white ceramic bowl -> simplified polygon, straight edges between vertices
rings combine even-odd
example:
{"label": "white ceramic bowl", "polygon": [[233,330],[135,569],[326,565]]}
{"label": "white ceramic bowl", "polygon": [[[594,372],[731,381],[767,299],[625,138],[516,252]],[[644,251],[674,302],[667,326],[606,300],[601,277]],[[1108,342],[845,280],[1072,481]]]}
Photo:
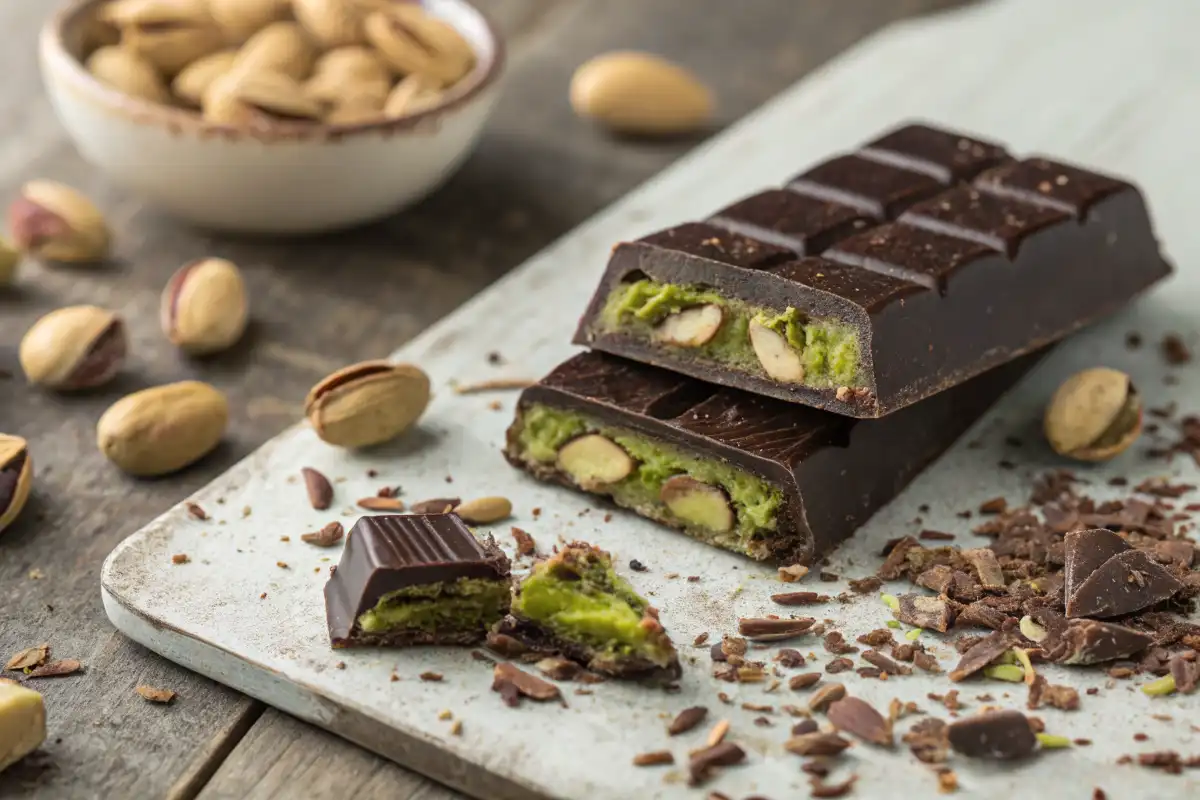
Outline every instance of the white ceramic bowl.
{"label": "white ceramic bowl", "polygon": [[346,126],[282,123],[268,131],[240,129],[205,122],[198,114],[129,97],[96,81],[80,63],[97,28],[95,13],[104,0],[83,0],[51,18],[39,39],[43,78],[55,110],[83,156],[115,181],[141,193],[172,214],[200,226],[232,232],[269,233],[305,233],[342,228],[379,218],[418,200],[446,180],[468,155],[497,99],[505,49],[495,29],[480,12],[464,0],[423,0],[430,12],[450,22],[473,45],[478,58],[474,71],[450,90],[442,104],[410,117],[367,125]]}

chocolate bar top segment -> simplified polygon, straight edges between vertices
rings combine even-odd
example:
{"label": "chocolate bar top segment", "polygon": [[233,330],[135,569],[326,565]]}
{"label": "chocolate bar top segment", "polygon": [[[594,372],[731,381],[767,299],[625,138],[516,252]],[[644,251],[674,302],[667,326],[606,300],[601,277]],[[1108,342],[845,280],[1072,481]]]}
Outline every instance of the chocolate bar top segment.
{"label": "chocolate bar top segment", "polygon": [[798,176],[787,184],[792,191],[854,208],[876,219],[892,218],[899,209],[910,205],[917,200],[937,193],[945,185],[929,175],[855,155],[844,155],[823,163]]}
{"label": "chocolate bar top segment", "polygon": [[340,562],[325,587],[331,633],[335,639],[347,639],[358,616],[374,607],[382,596],[405,588],[472,578],[481,579],[504,579],[509,573],[508,560],[498,548],[481,544],[462,520],[455,514],[368,515],[360,518],[348,533]]}
{"label": "chocolate bar top segment", "polygon": [[771,189],[746,198],[723,209],[710,218],[709,223],[735,233],[789,249],[797,256],[816,255],[837,241],[872,225],[874,220],[852,207],[804,195],[785,189]]}
{"label": "chocolate bar top segment", "polygon": [[791,250],[702,223],[687,223],[643,238],[640,242],[646,246],[669,252],[674,251],[691,257],[704,259],[735,267],[750,269],[763,269],[795,258],[795,253]]}
{"label": "chocolate bar top segment", "polygon": [[1011,158],[1002,146],[922,124],[909,124],[887,133],[862,148],[858,153],[863,157],[929,175],[945,185],[968,180],[983,170]]}
{"label": "chocolate bar top segment", "polygon": [[993,252],[992,248],[980,242],[945,235],[920,228],[890,223],[873,229],[868,233],[845,240],[826,253],[825,257],[867,272],[889,276],[944,293],[950,278],[959,268]]}
{"label": "chocolate bar top segment", "polygon": [[1084,219],[1095,204],[1113,194],[1131,189],[1131,185],[1122,180],[1039,157],[1035,157],[998,166],[979,175],[974,184],[983,191],[1014,197],[1029,203],[1063,211],[1079,219]]}
{"label": "chocolate bar top segment", "polygon": [[1052,207],[1035,205],[1013,197],[985,194],[980,189],[969,186],[959,186],[909,208],[900,218],[900,223],[972,242],[976,242],[1001,252],[1011,259],[1015,257],[1022,240],[1041,229],[1066,221],[1071,218],[1066,212]]}

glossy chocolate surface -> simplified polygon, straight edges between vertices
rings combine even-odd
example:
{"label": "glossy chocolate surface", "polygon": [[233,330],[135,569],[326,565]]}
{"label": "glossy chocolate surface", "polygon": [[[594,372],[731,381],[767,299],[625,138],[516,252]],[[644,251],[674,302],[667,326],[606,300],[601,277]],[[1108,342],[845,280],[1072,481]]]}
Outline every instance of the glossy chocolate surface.
{"label": "glossy chocolate surface", "polygon": [[375,606],[384,595],[401,589],[467,578],[505,580],[509,573],[509,561],[494,543],[481,544],[455,513],[363,516],[348,533],[341,560],[324,588],[331,639],[336,643],[351,640],[357,618]]}
{"label": "glossy chocolate surface", "polygon": [[[579,413],[603,425],[619,427],[674,446],[697,458],[722,460],[762,478],[782,491],[786,500],[769,546],[775,560],[808,563],[847,537],[875,511],[901,491],[915,475],[949,446],[1040,358],[1040,354],[1023,358],[881,420],[859,420],[707,383],[675,373],[598,352],[574,356],[521,395],[517,410],[536,403]],[[513,464],[541,478],[575,488],[573,482],[551,464],[534,466],[519,460],[518,424],[510,428],[506,455]]]}
{"label": "glossy chocolate surface", "polygon": [[[574,338],[576,343],[748,391],[857,417],[880,417],[1057,340],[1114,311],[1172,271],[1159,250],[1144,199],[1133,185],[1121,180],[1042,158],[1015,159],[998,145],[922,125],[910,125],[888,133],[852,154],[834,157],[785,183],[734,203],[703,222],[688,223],[618,246]],[[860,337],[862,384],[839,400],[837,387],[814,388],[776,382],[763,375],[730,368],[691,351],[600,328],[599,318],[609,295],[623,283],[647,277],[660,282],[704,286],[754,306],[781,312],[790,305],[813,319],[831,319],[852,325]]]}

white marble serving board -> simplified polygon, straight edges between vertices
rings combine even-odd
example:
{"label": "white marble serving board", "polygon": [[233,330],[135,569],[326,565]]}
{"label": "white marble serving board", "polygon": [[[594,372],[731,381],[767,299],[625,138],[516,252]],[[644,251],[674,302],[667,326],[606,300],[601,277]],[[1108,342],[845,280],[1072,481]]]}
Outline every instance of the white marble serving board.
{"label": "white marble serving board", "polygon": [[[1057,382],[1076,369],[1102,363],[1129,371],[1152,404],[1200,408],[1200,375],[1195,368],[1168,370],[1154,345],[1165,331],[1180,331],[1194,348],[1200,343],[1197,215],[1200,211],[1200,46],[1200,4],[1192,0],[1006,0],[890,29],[851,51],[554,245],[396,354],[429,370],[437,395],[418,430],[380,451],[354,455],[324,445],[304,425],[287,431],[192,498],[215,517],[199,523],[177,506],[118,546],[103,567],[103,599],[112,621],[124,633],[166,657],[481,798],[701,798],[684,783],[682,767],[632,768],[633,754],[669,747],[682,764],[704,731],[669,741],[664,721],[686,705],[705,704],[749,753],[747,765],[725,771],[707,787],[737,799],[756,793],[778,800],[809,794],[799,759],[781,750],[791,719],[776,711],[762,728],[740,704],[802,704],[805,695],[714,682],[705,649],[689,645],[697,634],[734,632],[737,617],[778,611],[766,597],[780,588],[769,570],[620,512],[612,516],[580,495],[534,482],[506,466],[498,452],[516,394],[456,396],[450,384],[499,377],[537,377],[570,353],[569,335],[614,242],[703,214],[907,118],[923,117],[1008,142],[1018,153],[1035,150],[1137,177],[1149,195],[1160,235],[1179,270],[1174,280],[1124,313],[1062,346],[951,451],[835,554],[831,569],[852,578],[873,572],[884,540],[925,527],[954,531],[968,543],[970,524],[954,514],[998,494],[1023,503],[1034,473],[1061,466],[1037,435],[1041,406]],[[527,704],[509,710],[490,689],[490,669],[459,649],[335,652],[328,647],[321,590],[340,549],[319,550],[299,542],[299,535],[339,515],[348,525],[357,515],[352,502],[386,484],[402,484],[406,499],[501,494],[514,500],[515,518],[547,550],[560,537],[586,539],[651,568],[631,580],[656,603],[685,656],[685,675],[678,695],[607,682],[585,697],[564,686],[569,706]],[[1114,799],[1196,797],[1197,772],[1174,777],[1115,763],[1122,753],[1167,748],[1200,755],[1198,697],[1150,700],[1127,681],[1106,689],[1102,672],[1047,669],[1050,679],[1101,688],[1075,712],[1041,711],[1050,733],[1094,739],[1093,746],[1046,754],[1014,768],[954,760],[964,797],[1089,797],[1099,785]],[[936,796],[935,777],[902,747],[890,752],[860,744],[849,752],[838,775],[859,774],[855,797]],[[883,707],[894,696],[946,715],[925,693],[951,688],[946,678],[917,675],[880,682],[848,674],[851,691]],[[1112,475],[1198,477],[1190,460],[1145,461],[1139,447],[1102,468],[1082,470],[1098,497]],[[876,596],[814,609],[853,638],[887,619]],[[296,472],[308,464],[339,480],[333,513],[311,511]],[[972,709],[977,693],[992,692],[1004,706],[1024,707],[1025,687],[991,682],[959,686]],[[1123,342],[1131,328],[1142,332],[1148,345],[1131,352]],[[946,665],[955,657],[950,647],[925,634]],[[831,658],[814,642],[800,645],[823,665]],[[443,709],[463,721],[462,736],[452,736]],[[807,587],[836,594],[845,587],[810,580]],[[417,679],[427,669],[446,676],[440,684]],[[486,354],[498,349],[508,362],[491,366]],[[496,527],[499,540],[511,548],[507,524]],[[1001,457],[1020,464],[1014,471],[996,468]],[[1012,434],[1025,440],[1020,449],[1003,443]],[[172,565],[175,553],[188,553],[191,563]],[[1135,730],[1151,736],[1143,745],[1132,740]]]}

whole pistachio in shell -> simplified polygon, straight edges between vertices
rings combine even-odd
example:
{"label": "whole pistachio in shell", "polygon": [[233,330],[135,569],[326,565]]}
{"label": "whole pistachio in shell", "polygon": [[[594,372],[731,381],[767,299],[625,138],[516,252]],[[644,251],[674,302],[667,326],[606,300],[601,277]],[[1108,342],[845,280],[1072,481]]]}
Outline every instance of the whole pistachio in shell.
{"label": "whole pistachio in shell", "polygon": [[152,63],[131,50],[117,46],[101,47],[93,52],[86,62],[86,67],[91,74],[103,83],[127,95],[162,104],[170,104],[170,95],[160,74]]}
{"label": "whole pistachio in shell", "polygon": [[317,435],[328,443],[348,448],[361,448],[385,442],[398,436],[414,424],[427,407],[430,397],[430,383],[427,375],[415,365],[395,364],[385,361],[369,361],[350,366],[331,374],[312,388],[306,400],[306,414]]}
{"label": "whole pistachio in shell", "polygon": [[295,22],[283,21],[270,24],[253,35],[239,50],[232,69],[239,73],[275,72],[284,74],[298,81],[304,80],[310,73],[318,51],[303,29]]}
{"label": "whole pistachio in shell", "polygon": [[126,331],[123,321],[111,311],[96,306],[82,305],[58,309],[40,318],[23,337],[19,347],[19,361],[28,381],[33,384],[63,391],[71,391],[96,387],[108,382],[123,365],[128,347]]}
{"label": "whole pistachio in shell", "polygon": [[0,236],[0,289],[14,282],[21,259],[21,254],[4,238]]}
{"label": "whole pistachio in shell", "polygon": [[203,117],[208,121],[237,126],[263,127],[282,121],[317,121],[322,115],[322,106],[307,96],[299,83],[283,73],[271,72],[257,72],[241,73],[234,71],[218,79],[204,97]]}
{"label": "whole pistachio in shell", "polygon": [[103,260],[109,254],[110,234],[103,215],[87,197],[73,188],[53,181],[36,180],[25,184],[9,209],[9,224],[14,243],[21,250],[41,259],[66,262],[86,262]]}
{"label": "whole pistachio in shell", "polygon": [[1058,454],[1082,461],[1106,461],[1126,450],[1140,435],[1143,418],[1143,405],[1139,394],[1127,374],[1108,368],[1092,368],[1073,375],[1058,388],[1047,407],[1044,419],[1044,432],[1051,446]]}
{"label": "whole pistachio in shell", "polygon": [[208,384],[195,381],[184,381],[143,390],[129,395],[116,402],[103,414],[97,424],[97,445],[104,455],[126,473],[145,477],[162,475],[177,471],[197,461],[218,446],[228,424],[228,403],[223,393]]}
{"label": "whole pistachio in shell", "polygon": [[120,45],[149,61],[163,75],[172,76],[197,59],[225,46],[225,36],[209,14],[205,0],[118,0],[102,6],[101,18],[117,26],[121,33]]}
{"label": "whole pistachio in shell", "polygon": [[248,315],[247,293],[241,273],[235,264],[225,259],[207,258],[185,265],[175,272],[162,293],[160,314],[162,327],[169,340],[188,353],[200,355],[213,353],[226,349],[236,343],[245,331]]}
{"label": "whole pistachio in shell", "polygon": [[419,73],[430,78],[443,87],[450,86],[465,76],[475,65],[475,54],[467,40],[449,23],[428,13],[422,5],[417,3],[394,3],[385,10],[372,13],[367,17],[364,28],[368,40],[396,72],[405,75]]}
{"label": "whole pistachio in shell", "polygon": [[271,23],[287,18],[290,8],[289,0],[208,0],[208,9],[213,19],[225,34],[227,41],[234,43],[244,42],[255,33]]}
{"label": "whole pistachio in shell", "polygon": [[237,52],[232,50],[223,50],[200,58],[185,67],[175,78],[171,85],[174,95],[185,102],[196,107],[202,106],[204,97],[209,88],[221,77],[231,70],[237,57]]}
{"label": "whole pistachio in shell", "polygon": [[0,434],[0,535],[16,520],[24,507],[30,493],[33,476],[33,464],[29,454],[26,440],[17,436]]}

